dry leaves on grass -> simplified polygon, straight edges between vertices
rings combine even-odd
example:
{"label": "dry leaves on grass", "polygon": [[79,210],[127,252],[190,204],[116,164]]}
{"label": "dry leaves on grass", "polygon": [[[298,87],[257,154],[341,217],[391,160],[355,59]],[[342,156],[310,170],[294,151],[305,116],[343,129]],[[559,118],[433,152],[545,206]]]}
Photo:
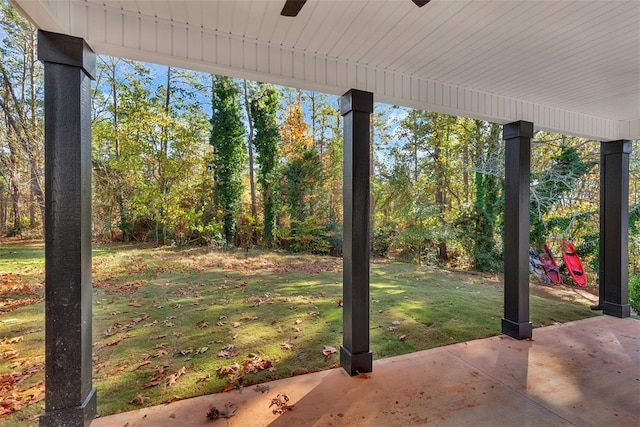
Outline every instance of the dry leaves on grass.
{"label": "dry leaves on grass", "polygon": [[265,370],[271,369],[273,367],[273,363],[266,357],[261,357],[252,353],[250,353],[247,358],[240,364],[236,362],[230,365],[226,365],[219,368],[218,371],[219,375],[228,376],[230,382],[237,382],[243,375],[255,373]]}
{"label": "dry leaves on grass", "polygon": [[177,371],[173,374],[169,375],[165,375],[169,369],[169,365],[164,364],[162,365],[157,365],[154,369],[154,374],[151,380],[141,386],[144,389],[156,386],[166,381],[166,386],[168,387],[172,385],[181,377],[186,374],[186,367],[182,367]]}
{"label": "dry leaves on grass", "polygon": [[40,381],[25,389],[20,389],[17,385],[35,374],[44,370],[44,363],[37,363],[26,368],[20,372],[13,372],[0,375],[0,417],[5,416],[17,411],[21,410],[24,406],[38,402],[44,399],[44,382]]}
{"label": "dry leaves on grass", "polygon": [[16,357],[20,354],[19,353],[17,350],[13,349],[9,349],[0,353],[0,359],[11,359]]}
{"label": "dry leaves on grass", "polygon": [[197,326],[201,328],[207,328],[208,326],[208,324],[204,319],[202,320],[198,322],[197,321]]}
{"label": "dry leaves on grass", "polygon": [[2,343],[3,344],[5,345],[18,343],[24,340],[24,336],[19,336],[11,338],[5,337],[3,338]]}

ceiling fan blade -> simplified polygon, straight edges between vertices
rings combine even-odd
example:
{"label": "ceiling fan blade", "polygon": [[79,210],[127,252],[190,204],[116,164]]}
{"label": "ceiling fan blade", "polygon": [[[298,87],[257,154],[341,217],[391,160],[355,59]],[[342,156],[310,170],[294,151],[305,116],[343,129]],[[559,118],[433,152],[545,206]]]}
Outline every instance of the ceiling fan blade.
{"label": "ceiling fan blade", "polygon": [[306,2],[308,0],[286,0],[285,4],[281,12],[281,16],[293,17],[297,16],[300,11]]}
{"label": "ceiling fan blade", "polygon": [[430,0],[412,0],[414,4],[415,4],[419,7],[422,7],[428,3],[429,3]]}

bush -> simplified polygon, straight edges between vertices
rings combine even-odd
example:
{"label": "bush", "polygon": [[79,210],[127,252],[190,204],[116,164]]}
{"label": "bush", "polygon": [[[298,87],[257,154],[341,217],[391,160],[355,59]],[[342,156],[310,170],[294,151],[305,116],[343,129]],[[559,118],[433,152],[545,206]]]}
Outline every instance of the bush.
{"label": "bush", "polygon": [[640,314],[640,276],[631,276],[629,280],[629,301],[631,306],[636,313]]}

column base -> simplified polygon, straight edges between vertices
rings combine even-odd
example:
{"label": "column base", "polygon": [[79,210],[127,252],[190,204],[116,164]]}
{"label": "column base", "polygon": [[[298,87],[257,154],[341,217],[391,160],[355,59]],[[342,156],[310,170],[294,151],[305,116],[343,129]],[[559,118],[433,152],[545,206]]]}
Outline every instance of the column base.
{"label": "column base", "polygon": [[81,406],[61,409],[52,411],[46,411],[40,415],[39,422],[39,427],[52,427],[83,426],[88,427],[96,416],[97,412],[96,389],[92,388],[87,397]]}
{"label": "column base", "polygon": [[369,349],[369,351],[353,354],[341,344],[340,351],[340,362],[341,366],[349,375],[354,376],[363,373],[372,372],[372,353]]}
{"label": "column base", "polygon": [[504,318],[502,320],[502,333],[509,336],[519,340],[532,338],[532,322],[517,323],[508,319]]}
{"label": "column base", "polygon": [[631,309],[629,304],[618,304],[610,302],[604,301],[602,306],[603,308],[603,314],[609,315],[621,318],[625,318],[630,317],[631,313]]}

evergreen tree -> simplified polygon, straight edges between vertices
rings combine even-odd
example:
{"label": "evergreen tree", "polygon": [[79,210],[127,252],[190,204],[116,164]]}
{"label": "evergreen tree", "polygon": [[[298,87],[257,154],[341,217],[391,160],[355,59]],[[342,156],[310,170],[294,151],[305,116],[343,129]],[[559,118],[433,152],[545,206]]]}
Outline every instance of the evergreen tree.
{"label": "evergreen tree", "polygon": [[214,192],[214,201],[222,216],[224,235],[227,244],[232,244],[235,234],[236,216],[241,203],[243,188],[241,174],[245,158],[244,139],[245,130],[240,112],[239,91],[233,79],[225,76],[214,76],[213,81],[212,112],[211,122],[212,126],[210,141],[214,151],[213,172],[215,181]]}

